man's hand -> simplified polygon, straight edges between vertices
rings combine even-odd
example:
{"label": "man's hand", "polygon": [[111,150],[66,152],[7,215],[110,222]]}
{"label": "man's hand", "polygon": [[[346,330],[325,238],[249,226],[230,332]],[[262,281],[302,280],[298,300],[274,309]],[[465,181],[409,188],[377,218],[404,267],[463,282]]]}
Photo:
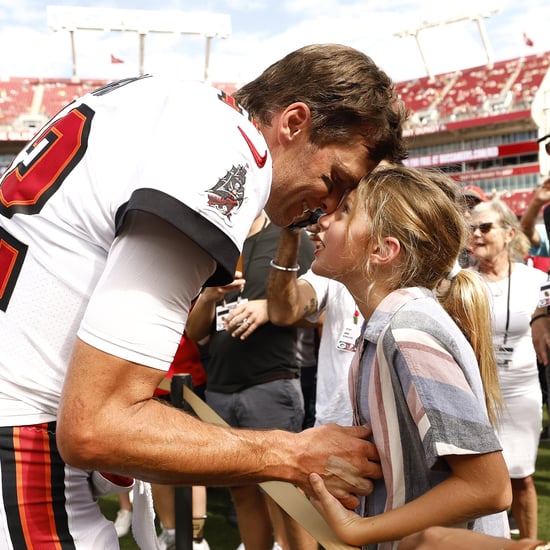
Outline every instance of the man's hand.
{"label": "man's hand", "polygon": [[317,473],[321,476],[328,491],[342,503],[346,508],[352,509],[358,506],[359,502],[357,495],[369,495],[373,489],[372,479],[378,479],[382,477],[382,472],[379,462],[379,456],[374,445],[366,440],[372,431],[365,427],[344,427],[333,424],[329,424],[309,429],[297,434],[303,447],[301,452],[300,465],[306,474],[307,481],[302,487],[308,495],[313,495],[313,490],[309,482],[309,473]]}

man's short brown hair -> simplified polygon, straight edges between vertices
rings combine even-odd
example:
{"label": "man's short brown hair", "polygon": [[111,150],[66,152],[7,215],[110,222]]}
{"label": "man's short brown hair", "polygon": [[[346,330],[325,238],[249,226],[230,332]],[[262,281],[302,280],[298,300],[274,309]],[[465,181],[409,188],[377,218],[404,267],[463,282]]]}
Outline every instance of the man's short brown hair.
{"label": "man's short brown hair", "polygon": [[370,159],[377,161],[386,160],[398,162],[407,156],[402,136],[402,126],[407,114],[403,104],[398,98],[392,81],[367,55],[353,48],[337,44],[318,44],[306,46],[289,54],[269,67],[258,77],[238,90],[234,96],[260,124],[269,125],[273,116],[295,102],[304,102],[311,111],[312,121],[310,138],[311,142],[321,147],[333,143],[345,143],[358,134],[364,136],[369,146]]}

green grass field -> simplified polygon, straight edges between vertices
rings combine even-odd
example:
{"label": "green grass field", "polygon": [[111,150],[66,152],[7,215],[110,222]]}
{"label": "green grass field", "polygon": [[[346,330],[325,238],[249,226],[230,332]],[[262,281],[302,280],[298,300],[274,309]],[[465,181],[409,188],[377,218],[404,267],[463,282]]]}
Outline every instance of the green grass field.
{"label": "green grass field", "polygon": [[[228,518],[232,510],[230,499],[227,489],[215,487],[210,487],[208,490],[208,518],[205,525],[205,537],[209,543],[211,550],[235,550],[240,543],[240,537],[237,529],[229,522]],[[107,518],[114,520],[118,509],[118,501],[115,495],[100,498],[101,506],[103,512]],[[121,550],[140,550],[130,533],[119,540],[120,544]]]}
{"label": "green grass field", "polygon": [[[205,528],[206,537],[212,550],[235,550],[240,542],[239,532],[227,519],[231,512],[230,498],[226,489],[213,487],[208,489],[208,517]],[[550,440],[541,441],[537,462],[537,471],[535,477],[538,495],[539,507],[539,538],[550,541]],[[110,496],[101,499],[101,505],[104,513],[110,520],[115,518],[118,507],[116,496]],[[121,539],[121,550],[140,550],[130,534]]]}
{"label": "green grass field", "polygon": [[539,529],[538,534],[540,539],[550,540],[550,441],[546,440],[541,442],[538,455],[537,464],[537,468],[535,476],[539,505],[538,509]]}

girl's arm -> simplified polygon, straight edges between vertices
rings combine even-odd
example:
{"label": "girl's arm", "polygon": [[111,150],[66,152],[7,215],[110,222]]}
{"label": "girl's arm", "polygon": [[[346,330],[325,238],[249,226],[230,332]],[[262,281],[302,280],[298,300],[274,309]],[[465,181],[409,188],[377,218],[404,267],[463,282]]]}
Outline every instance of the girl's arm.
{"label": "girl's arm", "polygon": [[550,544],[546,541],[531,539],[512,540],[505,538],[492,536],[464,529],[458,529],[439,527],[432,527],[428,529],[416,534],[408,536],[400,543],[399,550],[439,550],[444,547],[447,550],[470,550],[474,549],[493,550],[542,550],[546,548],[550,548]]}
{"label": "girl's arm", "polygon": [[511,504],[511,488],[508,471],[500,451],[479,455],[451,455],[444,457],[452,471],[452,475],[420,497],[400,507],[376,516],[363,518],[343,507],[326,489],[321,478],[316,474],[311,474],[310,479],[316,495],[311,501],[323,515],[336,533],[345,543],[355,546],[391,540],[399,540],[408,535],[434,525],[452,526],[482,516],[504,510]]}

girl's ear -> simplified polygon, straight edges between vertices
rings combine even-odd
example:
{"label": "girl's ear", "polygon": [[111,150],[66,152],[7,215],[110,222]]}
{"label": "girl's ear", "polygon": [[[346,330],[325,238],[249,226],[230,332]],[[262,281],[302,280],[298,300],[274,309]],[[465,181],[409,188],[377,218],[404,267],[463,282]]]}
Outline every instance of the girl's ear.
{"label": "girl's ear", "polygon": [[398,257],[400,250],[400,243],[395,237],[385,237],[382,243],[375,246],[371,252],[371,260],[374,264],[383,265],[391,263]]}

